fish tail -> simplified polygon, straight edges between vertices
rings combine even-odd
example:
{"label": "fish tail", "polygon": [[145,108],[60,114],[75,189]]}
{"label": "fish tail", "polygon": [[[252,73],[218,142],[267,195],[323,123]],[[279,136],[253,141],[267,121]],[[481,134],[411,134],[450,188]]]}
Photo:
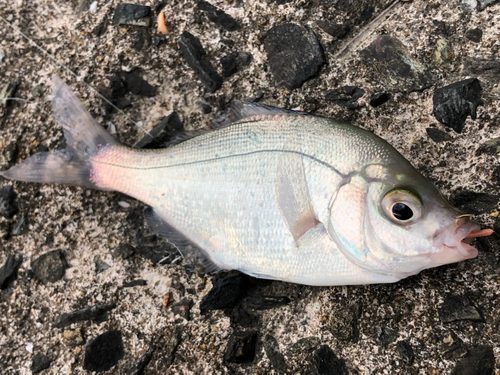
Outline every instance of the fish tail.
{"label": "fish tail", "polygon": [[3,177],[10,179],[31,182],[56,183],[66,184],[96,189],[107,190],[107,188],[93,181],[92,158],[96,156],[101,149],[117,145],[117,143],[109,133],[99,125],[83,106],[67,85],[58,77],[53,74],[53,97],[52,104],[56,121],[62,126],[67,145],[64,150],[37,153],[26,159],[23,163],[1,173]]}

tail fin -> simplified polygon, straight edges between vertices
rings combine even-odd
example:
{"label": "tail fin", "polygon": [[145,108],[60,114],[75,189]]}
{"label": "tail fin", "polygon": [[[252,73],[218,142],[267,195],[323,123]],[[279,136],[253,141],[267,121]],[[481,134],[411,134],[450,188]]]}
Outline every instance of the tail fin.
{"label": "tail fin", "polygon": [[28,158],[21,164],[1,173],[3,177],[16,180],[31,182],[59,183],[91,188],[98,188],[90,181],[91,165],[91,159],[101,147],[114,145],[118,143],[106,132],[86,110],[68,86],[58,77],[53,74],[53,97],[52,104],[56,121],[62,126],[66,140],[67,146],[64,150],[38,153]]}

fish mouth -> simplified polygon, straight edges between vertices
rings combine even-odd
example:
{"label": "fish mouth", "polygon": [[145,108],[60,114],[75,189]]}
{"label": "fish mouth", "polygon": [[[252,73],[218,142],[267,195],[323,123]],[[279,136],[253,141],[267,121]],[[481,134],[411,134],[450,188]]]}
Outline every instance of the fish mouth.
{"label": "fish mouth", "polygon": [[440,249],[438,252],[431,255],[432,260],[438,264],[445,264],[458,262],[467,259],[475,258],[478,254],[478,250],[474,247],[470,245],[474,238],[491,235],[494,231],[490,229],[481,229],[480,225],[469,220],[471,215],[462,215],[457,217],[454,223],[446,227],[440,231],[434,236],[433,243],[433,247]]}

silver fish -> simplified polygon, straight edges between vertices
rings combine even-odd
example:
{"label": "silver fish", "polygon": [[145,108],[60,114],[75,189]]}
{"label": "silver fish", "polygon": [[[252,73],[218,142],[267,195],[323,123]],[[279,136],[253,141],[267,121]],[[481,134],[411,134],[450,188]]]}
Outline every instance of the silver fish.
{"label": "silver fish", "polygon": [[63,81],[53,76],[54,96],[52,102],[56,120],[63,128],[67,143],[66,150],[35,154],[2,174],[6,178],[24,181],[61,183],[106,190],[115,190],[136,198],[153,207],[146,214],[147,222],[155,232],[177,244],[184,253],[191,252],[202,256],[208,270],[235,269],[253,276],[311,285],[345,285],[395,282],[425,269],[476,257],[477,250],[462,240],[492,233],[463,217],[445,200],[431,183],[422,176],[388,143],[368,131],[319,116],[308,115],[260,105],[240,102],[234,104],[229,113],[231,124],[162,150],[137,150],[120,145],[93,119]]}

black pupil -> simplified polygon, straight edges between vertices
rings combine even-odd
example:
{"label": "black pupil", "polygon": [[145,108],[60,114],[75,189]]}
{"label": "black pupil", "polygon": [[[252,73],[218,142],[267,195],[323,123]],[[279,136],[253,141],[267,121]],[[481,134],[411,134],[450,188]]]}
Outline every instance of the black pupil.
{"label": "black pupil", "polygon": [[411,208],[410,207],[403,203],[395,203],[392,208],[392,212],[395,218],[399,220],[404,221],[411,219],[413,216],[413,212]]}

